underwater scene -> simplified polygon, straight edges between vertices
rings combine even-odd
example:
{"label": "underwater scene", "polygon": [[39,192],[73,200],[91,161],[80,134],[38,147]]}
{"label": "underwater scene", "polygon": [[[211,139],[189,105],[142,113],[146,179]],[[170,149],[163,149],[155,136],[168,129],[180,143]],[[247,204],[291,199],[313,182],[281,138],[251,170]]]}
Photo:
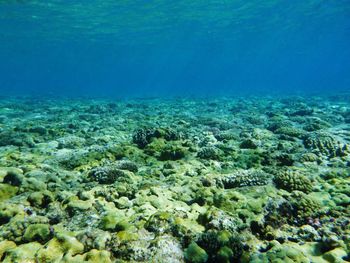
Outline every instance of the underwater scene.
{"label": "underwater scene", "polygon": [[335,263],[350,262],[350,0],[299,0],[191,0],[166,1],[162,0],[107,0],[73,1],[0,0],[0,263],[81,263],[138,263],[261,263]]}

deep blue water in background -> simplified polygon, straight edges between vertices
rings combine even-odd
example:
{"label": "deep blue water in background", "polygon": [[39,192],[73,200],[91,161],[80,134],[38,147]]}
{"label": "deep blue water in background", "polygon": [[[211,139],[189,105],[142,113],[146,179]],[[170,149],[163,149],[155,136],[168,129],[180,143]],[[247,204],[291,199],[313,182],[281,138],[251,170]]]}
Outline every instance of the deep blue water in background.
{"label": "deep blue water in background", "polygon": [[249,94],[324,93],[350,90],[350,0],[325,1],[317,0],[271,1],[228,0],[159,1],[26,1],[17,1],[0,1],[0,90],[2,95],[85,96],[145,97],[162,96],[195,96]]}

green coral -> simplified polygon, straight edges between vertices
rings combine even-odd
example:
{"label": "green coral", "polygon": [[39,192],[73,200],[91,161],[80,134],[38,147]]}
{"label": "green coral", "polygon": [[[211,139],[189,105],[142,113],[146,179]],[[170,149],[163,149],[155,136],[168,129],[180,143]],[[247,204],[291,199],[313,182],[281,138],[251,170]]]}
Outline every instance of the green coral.
{"label": "green coral", "polygon": [[143,149],[155,139],[158,138],[162,138],[168,141],[177,140],[181,139],[182,135],[182,134],[170,128],[140,128],[142,129],[138,129],[133,133],[132,138],[133,143],[135,143],[139,148]]}
{"label": "green coral", "polygon": [[251,227],[254,232],[259,232],[265,234],[271,230],[270,226],[273,228],[279,227],[287,223],[293,225],[300,226],[316,219],[323,215],[327,212],[326,209],[322,209],[321,203],[317,200],[300,191],[294,191],[285,198],[274,200],[270,200],[270,202],[266,205],[263,229],[258,229],[263,224],[256,222],[252,221]]}
{"label": "green coral", "polygon": [[303,162],[315,162],[319,160],[319,158],[316,154],[312,153],[306,153],[302,155],[300,159]]}
{"label": "green coral", "polygon": [[309,131],[309,132],[316,131],[324,129],[327,129],[333,126],[329,123],[318,118],[308,118],[307,121],[306,125],[304,126],[304,130]]}
{"label": "green coral", "polygon": [[233,258],[234,260],[234,255],[233,251],[229,247],[225,246],[221,248],[220,249],[217,254],[217,256],[218,262],[227,263],[232,262]]}
{"label": "green coral", "polygon": [[205,250],[200,247],[197,243],[193,242],[185,249],[184,254],[185,258],[187,262],[196,263],[202,263],[207,262],[208,258],[208,256]]}
{"label": "green coral", "polygon": [[128,180],[132,175],[132,173],[128,171],[120,169],[115,165],[108,165],[104,166],[96,167],[89,172],[88,177],[92,180],[99,182],[101,184],[112,184],[116,181],[124,180]]}
{"label": "green coral", "polygon": [[305,147],[312,150],[316,153],[322,155],[323,155],[329,158],[339,157],[343,157],[347,155],[349,151],[349,145],[341,142],[339,141],[331,135],[327,133],[321,132],[314,132],[304,136],[303,141]]}
{"label": "green coral", "polygon": [[303,252],[289,246],[280,244],[276,241],[270,243],[271,248],[267,251],[268,252],[252,254],[250,257],[249,262],[254,263],[267,263],[271,262],[282,263],[284,262],[289,263],[297,262],[302,263],[308,263],[311,261],[310,260]]}
{"label": "green coral", "polygon": [[264,172],[264,171],[254,169],[250,169],[248,170],[237,170],[232,173],[228,175],[223,176],[220,180],[225,189],[236,188],[236,187],[255,186],[259,186],[268,184],[271,180],[271,175]]}
{"label": "green coral", "polygon": [[240,239],[238,238],[237,233],[231,232],[225,230],[221,231],[209,230],[203,233],[197,242],[208,254],[210,262],[231,262],[239,260],[243,252],[243,245]]}
{"label": "green coral", "polygon": [[286,190],[290,192],[297,190],[303,192],[308,193],[312,191],[313,186],[311,182],[308,178],[296,171],[288,170],[282,170],[277,173],[274,177],[274,182],[278,188]]}
{"label": "green coral", "polygon": [[290,209],[286,209],[286,213],[289,217],[290,215],[289,219],[291,223],[296,222],[297,224],[301,224],[307,222],[308,219],[317,217],[318,216],[322,213],[321,209],[321,205],[317,200],[310,197],[302,192],[296,191],[294,191],[291,196],[287,199],[289,201],[289,205]]}

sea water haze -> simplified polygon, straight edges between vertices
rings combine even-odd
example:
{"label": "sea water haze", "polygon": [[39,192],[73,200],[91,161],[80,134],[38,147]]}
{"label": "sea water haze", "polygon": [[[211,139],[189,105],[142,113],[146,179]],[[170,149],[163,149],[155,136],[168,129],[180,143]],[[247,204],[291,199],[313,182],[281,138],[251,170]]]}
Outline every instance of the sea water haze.
{"label": "sea water haze", "polygon": [[292,262],[301,263],[337,263],[350,262],[350,0],[180,0],[176,1],[154,0],[145,1],[133,0],[47,0],[0,0],[0,262],[9,263],[244,263]]}
{"label": "sea water haze", "polygon": [[327,1],[323,0],[289,1],[267,0],[263,1],[253,0],[249,1],[239,0],[121,1],[110,0],[68,1],[2,0],[0,4],[0,83],[2,92],[13,94],[52,94],[70,96],[81,95],[104,96],[134,96],[138,97],[198,95],[234,95],[238,93],[303,92],[314,93],[326,91],[348,89],[350,81],[350,4],[348,0]]}

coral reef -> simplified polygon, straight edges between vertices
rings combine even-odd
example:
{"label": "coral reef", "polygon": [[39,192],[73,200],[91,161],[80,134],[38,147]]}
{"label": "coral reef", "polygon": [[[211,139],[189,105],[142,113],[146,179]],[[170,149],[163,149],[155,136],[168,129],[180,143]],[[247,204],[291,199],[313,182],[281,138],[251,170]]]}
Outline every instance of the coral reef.
{"label": "coral reef", "polygon": [[350,103],[338,97],[295,97],[252,98],[183,99],[165,100],[161,99],[116,101],[106,100],[32,100],[28,98],[0,99],[0,262],[194,262],[349,262],[350,210],[350,124],[349,119]]}

